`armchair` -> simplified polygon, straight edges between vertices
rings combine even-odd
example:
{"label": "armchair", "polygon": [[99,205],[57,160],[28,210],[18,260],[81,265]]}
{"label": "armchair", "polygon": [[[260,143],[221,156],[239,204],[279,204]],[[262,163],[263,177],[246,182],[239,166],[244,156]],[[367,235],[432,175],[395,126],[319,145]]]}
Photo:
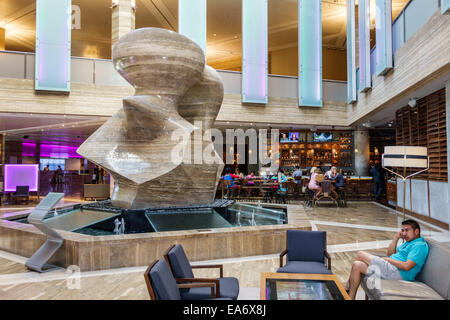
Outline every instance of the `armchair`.
{"label": "armchair", "polygon": [[29,186],[16,186],[16,193],[15,191],[12,195],[12,197],[16,203],[17,203],[19,199],[24,200],[28,203],[29,199]]}
{"label": "armchair", "polygon": [[149,294],[151,300],[184,300],[180,294],[180,288],[205,288],[206,290],[210,289],[210,294],[204,297],[212,299],[218,298],[218,292],[215,293],[214,287],[214,283],[206,283],[201,280],[189,283],[181,284],[177,284],[165,260],[161,259],[161,260],[152,262],[145,272],[144,276]]}
{"label": "armchair", "polygon": [[[326,249],[326,232],[321,231],[320,231],[287,230],[287,249],[280,254],[280,267],[276,272],[315,274],[332,274],[331,267],[331,258]],[[286,263],[283,267],[283,257],[287,254]],[[325,266],[325,258],[327,261],[327,266]]]}
{"label": "armchair", "polygon": [[[191,266],[191,265],[181,245],[177,244],[170,247],[163,256],[169,266],[177,282],[192,282],[196,281],[213,283],[216,291],[217,297],[228,298],[235,300],[237,299],[239,292],[239,284],[238,279],[231,277],[223,277],[223,265],[203,265]],[[181,298],[187,300],[191,299],[195,300],[200,299],[205,299],[209,294],[205,288],[190,288],[180,290]],[[207,278],[195,278],[193,272],[194,268],[218,268],[219,270],[220,277],[215,279]]]}

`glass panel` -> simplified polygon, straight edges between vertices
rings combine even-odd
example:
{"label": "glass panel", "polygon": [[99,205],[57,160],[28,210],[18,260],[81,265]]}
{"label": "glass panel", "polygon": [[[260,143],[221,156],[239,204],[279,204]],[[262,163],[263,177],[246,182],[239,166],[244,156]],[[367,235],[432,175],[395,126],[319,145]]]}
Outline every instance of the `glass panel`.
{"label": "glass panel", "polygon": [[151,1],[145,0],[136,0],[135,25],[136,29],[147,27],[154,27],[167,29],[178,32],[178,0],[155,0]]}
{"label": "glass panel", "polygon": [[0,3],[0,27],[5,29],[5,50],[27,52],[35,52],[36,22],[36,0],[2,0]]}
{"label": "glass panel", "polygon": [[225,70],[242,71],[242,30],[241,19],[242,13],[241,0],[228,0],[224,1],[208,0],[207,3],[207,64],[216,69],[221,70]]}
{"label": "glass panel", "polygon": [[243,0],[243,76],[242,91],[243,89],[242,102],[259,103],[267,103],[267,25],[267,0]]}
{"label": "glass panel", "polygon": [[147,213],[145,214],[149,222],[155,231],[159,232],[168,231],[216,228],[224,228],[233,226],[214,210],[209,208],[210,209],[200,209],[181,212],[176,210],[168,210],[161,213]]}
{"label": "glass panel", "polygon": [[112,13],[111,8],[111,0],[72,0],[72,30],[71,53],[72,56],[91,58],[107,59],[111,59],[111,19]]}
{"label": "glass panel", "polygon": [[235,226],[250,226],[263,225],[284,224],[286,221],[286,216],[285,212],[281,210],[271,209],[261,207],[237,203],[228,208],[229,213],[231,213],[230,220]]}

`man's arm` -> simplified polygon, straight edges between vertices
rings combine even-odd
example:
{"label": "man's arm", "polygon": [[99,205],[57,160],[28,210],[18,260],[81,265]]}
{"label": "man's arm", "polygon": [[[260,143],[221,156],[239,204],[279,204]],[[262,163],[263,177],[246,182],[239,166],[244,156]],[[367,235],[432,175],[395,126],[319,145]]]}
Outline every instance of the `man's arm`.
{"label": "man's arm", "polygon": [[388,262],[400,269],[403,270],[408,271],[413,268],[416,264],[416,263],[411,260],[407,260],[406,262],[401,262],[403,261],[396,260],[386,257],[382,259],[384,259]]}
{"label": "man's arm", "polygon": [[393,241],[389,244],[387,251],[387,256],[391,256],[392,254],[396,253],[397,249],[396,251],[398,241],[401,237],[400,230],[394,237]]}

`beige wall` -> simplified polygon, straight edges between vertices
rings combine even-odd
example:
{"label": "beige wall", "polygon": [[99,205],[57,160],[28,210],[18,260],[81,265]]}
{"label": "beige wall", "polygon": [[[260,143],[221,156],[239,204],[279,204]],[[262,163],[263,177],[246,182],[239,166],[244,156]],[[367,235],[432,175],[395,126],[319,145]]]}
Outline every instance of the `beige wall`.
{"label": "beige wall", "polygon": [[[323,79],[346,81],[347,79],[346,51],[342,50],[323,48],[322,58],[323,68]],[[298,47],[293,48],[289,48],[270,52],[270,73],[273,74],[293,76],[298,76]]]}

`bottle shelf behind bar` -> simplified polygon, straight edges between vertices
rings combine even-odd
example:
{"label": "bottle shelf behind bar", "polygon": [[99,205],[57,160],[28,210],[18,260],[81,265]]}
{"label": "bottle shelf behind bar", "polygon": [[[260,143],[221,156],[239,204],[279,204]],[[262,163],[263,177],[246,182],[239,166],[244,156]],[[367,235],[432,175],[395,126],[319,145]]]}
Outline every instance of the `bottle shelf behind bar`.
{"label": "bottle shelf behind bar", "polygon": [[314,132],[306,131],[295,130],[287,131],[281,130],[280,134],[286,133],[286,135],[294,131],[299,133],[298,142],[286,142],[280,141],[280,167],[290,169],[298,165],[302,168],[306,168],[316,166],[323,166],[328,167],[335,166],[347,173],[353,172],[353,157],[354,153],[353,136],[353,131],[329,131],[325,134],[331,133],[332,137],[330,141],[316,141],[321,132],[316,132],[316,139],[314,139]]}

